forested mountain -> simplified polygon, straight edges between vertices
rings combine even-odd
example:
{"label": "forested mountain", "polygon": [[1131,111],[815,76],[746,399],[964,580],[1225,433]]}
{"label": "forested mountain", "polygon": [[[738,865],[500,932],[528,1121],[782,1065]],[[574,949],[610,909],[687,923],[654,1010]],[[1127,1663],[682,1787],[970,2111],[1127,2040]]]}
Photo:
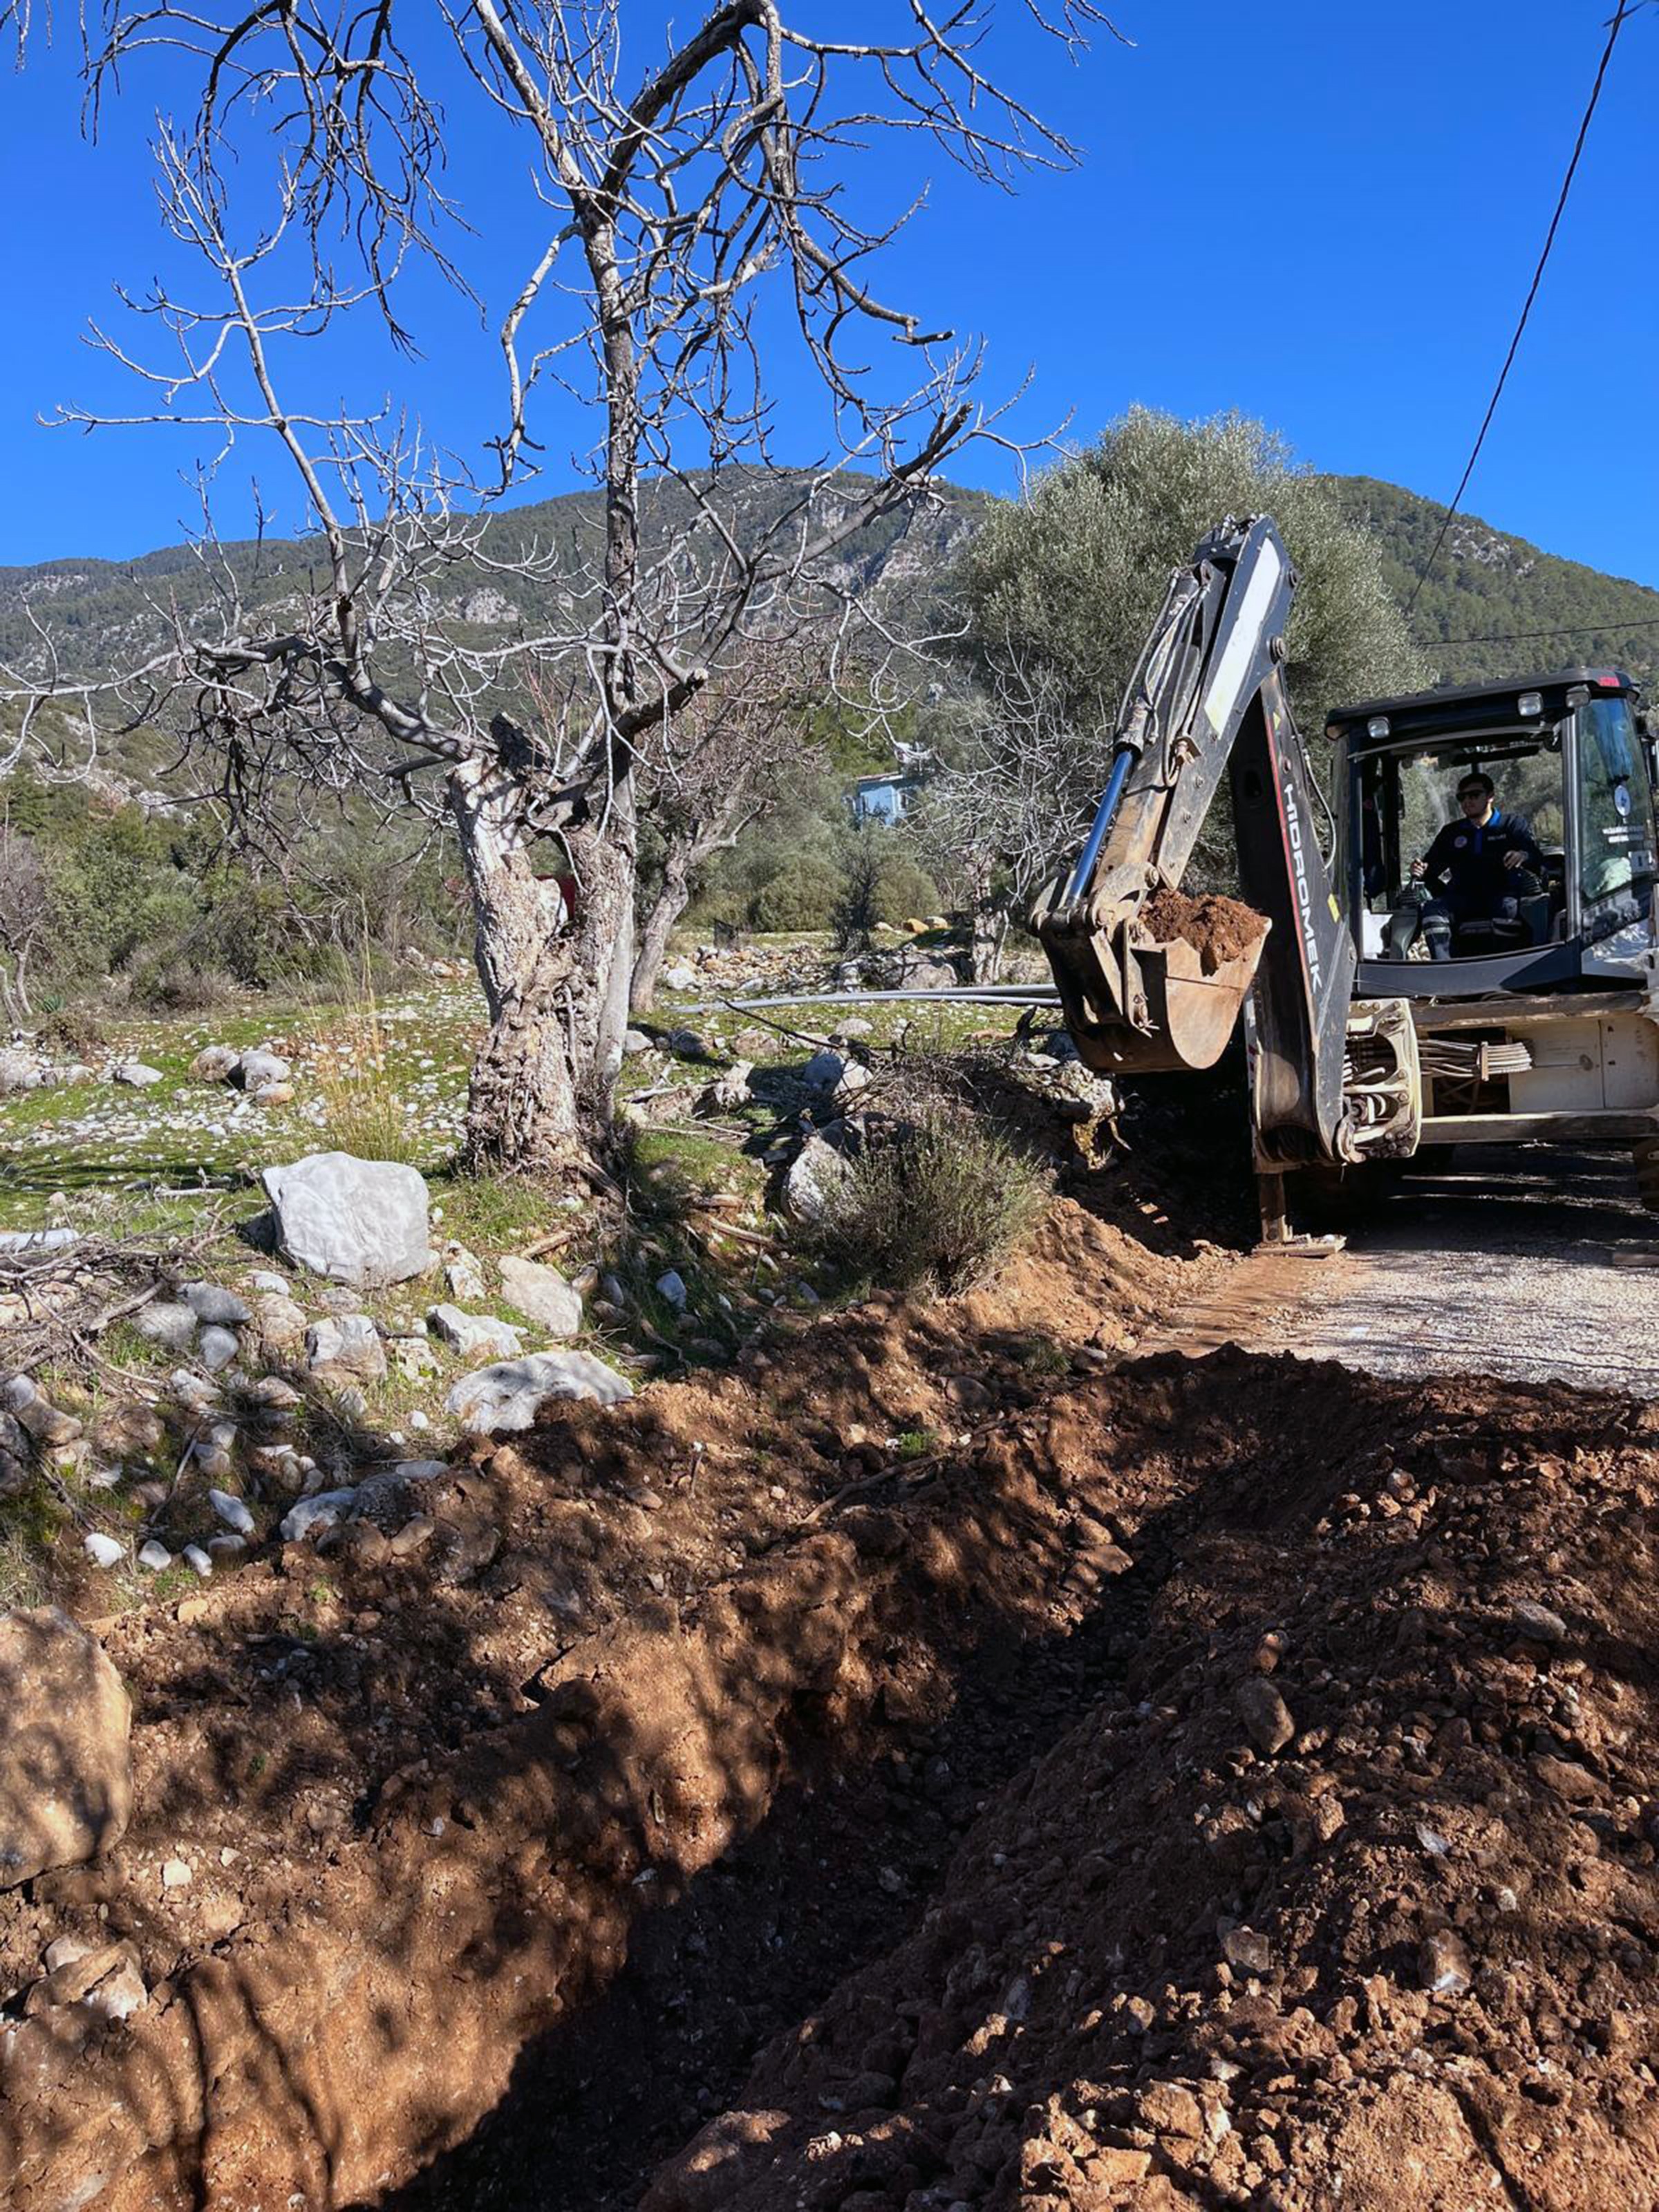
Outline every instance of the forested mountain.
{"label": "forested mountain", "polygon": [[[1659,591],[1550,555],[1522,539],[1504,535],[1474,515],[1456,517],[1415,602],[1412,627],[1445,683],[1545,672],[1569,663],[1610,664],[1649,675],[1659,663]],[[1334,477],[1328,480],[1348,511],[1369,526],[1382,545],[1389,581],[1405,605],[1431,556],[1444,508],[1396,485],[1364,477]]]}
{"label": "forested mountain", "polygon": [[[1618,664],[1643,675],[1659,667],[1659,591],[1548,554],[1470,515],[1455,520],[1416,600],[1412,625],[1443,682],[1536,673],[1572,660]],[[93,675],[131,662],[160,641],[170,607],[180,611],[188,628],[209,612],[216,580],[191,549],[178,545],[125,562],[67,560],[0,569],[0,659],[27,659],[39,623],[58,637],[66,665]],[[582,492],[502,513],[493,523],[489,569],[458,562],[432,589],[447,617],[482,641],[544,621],[580,592],[592,573],[599,520],[596,495]],[[945,609],[953,559],[990,502],[987,495],[945,487],[941,503],[886,520],[848,543],[840,564],[842,583],[873,588],[896,629],[934,627]],[[1374,532],[1382,545],[1389,580],[1404,603],[1429,562],[1443,515],[1441,507],[1398,486],[1364,476],[1328,478],[1344,507]],[[297,592],[316,585],[316,544],[288,540],[224,549],[246,604],[275,623]],[[118,785],[165,789],[168,750],[153,732],[134,732],[106,759]],[[762,523],[784,502],[793,480],[755,474],[734,483],[730,496],[756,511],[739,520]],[[668,494],[654,522],[665,532],[676,519]]]}

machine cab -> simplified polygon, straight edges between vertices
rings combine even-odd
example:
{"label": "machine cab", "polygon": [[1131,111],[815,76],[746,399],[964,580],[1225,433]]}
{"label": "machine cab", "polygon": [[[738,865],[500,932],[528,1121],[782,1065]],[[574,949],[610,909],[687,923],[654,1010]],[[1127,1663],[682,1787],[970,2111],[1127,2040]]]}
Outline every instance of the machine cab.
{"label": "machine cab", "polygon": [[[1634,683],[1616,671],[1571,668],[1547,677],[1365,702],[1331,715],[1326,732],[1334,744],[1341,862],[1359,961],[1356,996],[1443,999],[1650,981],[1654,945],[1654,890],[1658,874],[1650,750]],[[1480,837],[1466,830],[1458,788],[1484,775],[1492,786],[1498,826],[1525,823],[1537,852],[1511,867],[1480,865]],[[1423,860],[1444,830],[1433,875],[1414,887],[1411,864]]]}

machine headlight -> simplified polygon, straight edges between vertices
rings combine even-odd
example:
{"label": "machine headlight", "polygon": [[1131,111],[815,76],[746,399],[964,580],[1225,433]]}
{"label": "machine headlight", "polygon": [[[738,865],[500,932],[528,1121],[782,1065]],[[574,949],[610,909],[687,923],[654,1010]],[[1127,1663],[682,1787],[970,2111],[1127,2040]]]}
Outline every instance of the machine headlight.
{"label": "machine headlight", "polygon": [[1385,716],[1376,716],[1370,719],[1367,724],[1367,733],[1373,739],[1383,739],[1389,736],[1390,728],[1389,719]]}
{"label": "machine headlight", "polygon": [[1541,715],[1543,709],[1541,694],[1536,691],[1529,691],[1520,696],[1517,703],[1518,713],[1523,718],[1534,718]]}

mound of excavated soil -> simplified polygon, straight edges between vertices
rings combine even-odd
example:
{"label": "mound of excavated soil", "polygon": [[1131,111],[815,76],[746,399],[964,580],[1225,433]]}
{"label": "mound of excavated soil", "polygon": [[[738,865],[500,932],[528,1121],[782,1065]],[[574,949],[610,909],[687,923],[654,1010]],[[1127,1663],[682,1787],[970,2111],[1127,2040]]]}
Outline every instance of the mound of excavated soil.
{"label": "mound of excavated soil", "polygon": [[1218,894],[1194,897],[1168,887],[1158,890],[1140,908],[1137,919],[1141,930],[1161,944],[1182,939],[1200,952],[1205,973],[1212,973],[1221,965],[1255,949],[1267,927],[1266,918],[1243,902]]}
{"label": "mound of excavated soil", "polygon": [[1065,2212],[1230,2205],[1425,2212],[1489,2205],[1571,2212],[1659,2203],[1659,1447],[1656,1412],[1555,1387],[1408,1386],[1226,1352],[1187,1370],[1164,1358],[1068,1392],[999,1449],[1000,1486],[1017,1462],[1040,1484],[1079,1483],[1134,1566],[1110,1592],[1152,1580],[1151,1613],[1129,1645],[1126,1683],[989,1807],[905,1942],[766,2049],[738,2101],[659,2174],[643,2212],[941,2212],[953,2205]]}

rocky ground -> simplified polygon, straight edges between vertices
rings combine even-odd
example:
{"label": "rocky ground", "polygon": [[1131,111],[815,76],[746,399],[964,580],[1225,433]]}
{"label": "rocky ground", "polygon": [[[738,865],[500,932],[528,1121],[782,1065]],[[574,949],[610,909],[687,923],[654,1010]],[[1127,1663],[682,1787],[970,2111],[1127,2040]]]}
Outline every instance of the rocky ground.
{"label": "rocky ground", "polygon": [[[1645,1401],[1543,1381],[1437,1378],[1224,1349],[1200,1360],[1143,1346],[1237,1326],[1273,1345],[1348,1326],[1364,1262],[1240,1263],[1237,1182],[1212,1098],[1170,1091],[1103,1151],[1057,1055],[1037,1050],[998,1101],[1007,1125],[1075,1149],[1063,1191],[1030,1248],[968,1297],[824,1308],[787,1250],[740,1279],[714,1244],[666,1242],[688,1209],[649,1218],[619,1303],[596,1284],[556,1352],[615,1361],[636,1392],[617,1404],[545,1402],[524,1431],[470,1438],[458,1415],[414,1466],[390,1442],[398,1383],[250,1362],[258,1328],[169,1285],[194,1368],[215,1326],[237,1340],[213,1386],[238,1407],[217,1480],[199,1452],[150,1518],[196,1501],[212,1571],[80,1587],[93,1626],[60,1676],[118,1735],[106,1662],[132,1698],[131,1800],[86,1810],[98,1856],[0,1888],[0,2175],[19,2208],[398,2206],[548,2212],[1155,2209],[1655,2203],[1655,1971],[1659,1960],[1653,1567],[1659,1424]],[[856,1033],[802,1091],[810,1031],[735,1085],[749,1040],[732,1021],[635,1055],[632,1108],[648,1166],[718,1161],[728,1224],[762,1223],[806,1130],[869,1104]],[[333,1475],[254,1460],[329,1413],[343,1438],[349,1506],[302,1532],[289,1520]],[[349,1313],[288,1261],[286,1297],[332,1350]],[[44,1663],[0,1639],[0,1695],[52,1751],[50,1697],[26,1711],[10,1686]],[[488,1310],[506,1290],[537,1237],[522,1224],[482,1253]],[[450,1393],[477,1364],[422,1329],[452,1366],[418,1387]],[[1385,1267],[1371,1318],[1409,1329]],[[665,1261],[696,1279],[683,1310],[659,1286]],[[391,1309],[374,1306],[368,1334],[396,1361]],[[257,1396],[291,1370],[295,1406]]]}

